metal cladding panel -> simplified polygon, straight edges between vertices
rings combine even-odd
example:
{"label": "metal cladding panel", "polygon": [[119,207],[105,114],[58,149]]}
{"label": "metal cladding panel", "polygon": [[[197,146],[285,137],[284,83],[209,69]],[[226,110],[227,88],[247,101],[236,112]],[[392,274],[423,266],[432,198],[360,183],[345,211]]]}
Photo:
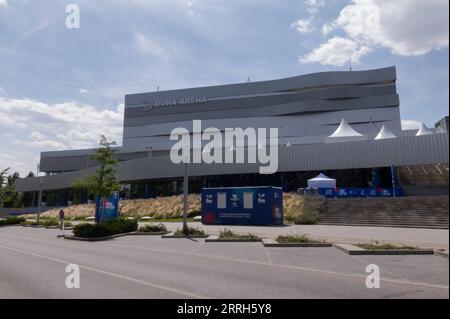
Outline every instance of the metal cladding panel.
{"label": "metal cladding panel", "polygon": [[[394,139],[376,141],[372,140],[325,144],[309,144],[293,145],[291,147],[279,146],[279,171],[307,171],[349,169],[396,166],[436,164],[435,163],[449,163],[449,134],[434,134],[423,136],[407,136]],[[184,164],[173,164],[168,156],[158,156],[158,157],[138,159],[118,163],[118,180],[124,182],[151,179],[174,178],[182,178],[184,171]],[[95,168],[50,176],[20,179],[16,184],[16,190],[21,191],[35,191],[41,189],[46,190],[72,187],[75,180],[93,173]],[[200,176],[255,173],[259,172],[260,164],[188,164],[189,176]]]}

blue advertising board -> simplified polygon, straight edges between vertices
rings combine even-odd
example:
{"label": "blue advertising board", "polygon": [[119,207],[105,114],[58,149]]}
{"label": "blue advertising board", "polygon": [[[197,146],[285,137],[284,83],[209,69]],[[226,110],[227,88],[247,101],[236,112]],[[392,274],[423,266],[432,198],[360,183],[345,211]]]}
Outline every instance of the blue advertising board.
{"label": "blue advertising board", "polygon": [[97,223],[100,223],[110,219],[114,219],[118,217],[119,197],[119,192],[114,192],[111,196],[107,198],[103,198],[97,197],[96,202],[95,219]]}
{"label": "blue advertising board", "polygon": [[202,207],[202,223],[206,225],[279,225],[283,224],[283,210],[282,187],[247,187],[225,188],[203,188],[201,193]]}
{"label": "blue advertising board", "polygon": [[337,189],[329,188],[323,188],[319,190],[319,195],[329,198],[335,198],[333,197],[342,198],[369,197],[393,197],[395,191],[395,196],[403,196],[403,188],[394,188],[396,189],[390,188],[335,188]]}

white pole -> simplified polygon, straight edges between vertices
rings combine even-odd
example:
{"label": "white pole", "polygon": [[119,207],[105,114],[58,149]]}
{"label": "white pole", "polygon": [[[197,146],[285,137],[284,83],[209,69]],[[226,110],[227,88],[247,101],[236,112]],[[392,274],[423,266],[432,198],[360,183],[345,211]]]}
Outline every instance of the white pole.
{"label": "white pole", "polygon": [[184,196],[183,207],[183,231],[187,231],[187,226],[188,228],[187,221],[188,201],[188,165],[186,161],[184,164],[184,170],[183,189]]}

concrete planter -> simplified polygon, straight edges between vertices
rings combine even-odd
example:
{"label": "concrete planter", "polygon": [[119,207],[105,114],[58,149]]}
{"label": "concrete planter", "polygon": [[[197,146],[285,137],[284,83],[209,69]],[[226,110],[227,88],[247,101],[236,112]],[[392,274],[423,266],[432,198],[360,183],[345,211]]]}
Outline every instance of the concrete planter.
{"label": "concrete planter", "polygon": [[432,249],[399,249],[377,250],[367,250],[354,245],[348,244],[334,244],[334,248],[335,247],[345,252],[350,255],[431,255],[435,253]]}
{"label": "concrete planter", "polygon": [[260,238],[239,238],[231,239],[233,238],[227,239],[220,239],[219,236],[215,235],[212,235],[205,239],[205,242],[260,242],[263,240]]}
{"label": "concrete planter", "polygon": [[63,237],[65,239],[71,240],[86,241],[91,242],[102,241],[112,239],[129,235],[133,234],[134,233],[124,233],[120,234],[117,234],[109,236],[103,237],[94,238],[90,238],[78,237],[70,235],[59,236],[59,237]]}
{"label": "concrete planter", "polygon": [[140,232],[138,231],[134,233],[130,233],[129,235],[165,235],[169,233],[167,232]]}
{"label": "concrete planter", "polygon": [[263,239],[263,243],[264,247],[308,247],[317,248],[332,247],[332,243],[312,242],[307,242],[301,243],[303,242],[295,243],[281,243],[275,240],[271,239]]}
{"label": "concrete planter", "polygon": [[187,235],[189,236],[183,235],[174,235],[174,233],[170,233],[166,235],[161,236],[163,237],[161,238],[207,238],[210,236],[208,235]]}

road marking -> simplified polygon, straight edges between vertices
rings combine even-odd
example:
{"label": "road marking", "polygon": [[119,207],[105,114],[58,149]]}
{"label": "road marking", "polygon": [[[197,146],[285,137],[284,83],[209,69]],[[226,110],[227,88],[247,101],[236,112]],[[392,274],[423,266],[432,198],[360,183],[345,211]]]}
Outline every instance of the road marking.
{"label": "road marking", "polygon": [[[282,265],[271,263],[255,261],[215,255],[206,255],[198,253],[160,249],[151,249],[132,245],[117,244],[102,242],[98,242],[97,244],[108,246],[112,246],[135,249],[152,252],[184,255],[209,259],[223,260],[251,264],[255,264],[264,266],[284,268],[295,270],[300,270],[339,276],[344,276],[363,279],[365,280],[366,276],[364,275],[353,274],[323,270],[296,266]],[[448,289],[448,286],[431,284],[420,282],[415,282],[407,280],[385,279],[381,279],[382,282],[386,282],[393,283],[427,287],[441,289]],[[12,237],[18,238],[9,232],[9,234]],[[72,246],[80,247],[81,246],[73,244]],[[53,239],[52,237],[47,239]],[[121,239],[127,238],[125,237]]]}
{"label": "road marking", "polygon": [[[140,284],[154,288],[156,288],[174,293],[181,294],[189,297],[201,299],[207,299],[211,297],[203,296],[196,294],[177,289],[164,286],[152,283],[134,278],[103,270],[96,268],[91,267],[78,264],[80,268],[82,268],[94,272],[125,280]],[[77,263],[39,254],[27,251],[6,246],[0,245],[0,248],[40,258],[64,264],[66,265],[69,264]]]}
{"label": "road marking", "polygon": [[267,248],[263,245],[263,249],[270,264],[274,264],[274,263],[271,257]]}
{"label": "road marking", "polygon": [[[210,259],[224,260],[228,261],[239,262],[249,264],[253,264],[272,267],[276,267],[288,269],[306,271],[331,275],[350,277],[362,279],[366,280],[366,275],[362,275],[345,273],[326,270],[322,270],[311,268],[296,266],[273,264],[266,262],[255,261],[229,257],[225,257],[214,255],[205,255],[201,254],[170,250],[155,249],[151,249],[142,247],[118,244],[102,243],[103,245],[108,246],[115,246],[125,248],[132,248],[152,252],[167,253],[171,254],[184,255],[195,257],[200,257]],[[417,286],[421,286],[430,288],[445,289],[449,289],[449,286],[429,284],[428,283],[416,282],[405,280],[388,279],[384,278],[386,279],[381,279],[382,282],[386,282],[391,283]]]}

